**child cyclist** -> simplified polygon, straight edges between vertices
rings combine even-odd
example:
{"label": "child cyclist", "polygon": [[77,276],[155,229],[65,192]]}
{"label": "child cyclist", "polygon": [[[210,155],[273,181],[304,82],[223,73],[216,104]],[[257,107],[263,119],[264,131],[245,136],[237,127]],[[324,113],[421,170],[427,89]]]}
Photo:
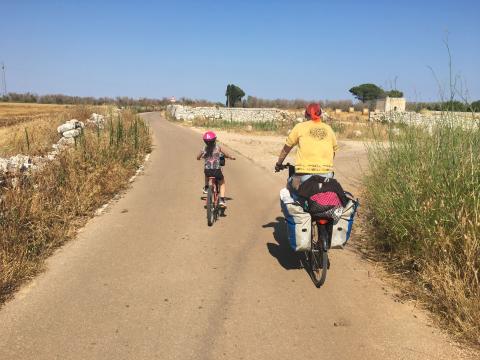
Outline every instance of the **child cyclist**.
{"label": "child cyclist", "polygon": [[221,169],[220,159],[222,154],[229,159],[235,160],[235,158],[227,153],[218,145],[215,143],[217,138],[215,133],[211,131],[207,131],[203,136],[203,139],[206,145],[197,156],[197,160],[204,159],[205,163],[204,167],[205,181],[205,186],[202,193],[206,194],[208,189],[208,177],[215,177],[220,187],[220,195],[219,206],[225,208],[226,208],[225,197],[225,183],[224,176]]}

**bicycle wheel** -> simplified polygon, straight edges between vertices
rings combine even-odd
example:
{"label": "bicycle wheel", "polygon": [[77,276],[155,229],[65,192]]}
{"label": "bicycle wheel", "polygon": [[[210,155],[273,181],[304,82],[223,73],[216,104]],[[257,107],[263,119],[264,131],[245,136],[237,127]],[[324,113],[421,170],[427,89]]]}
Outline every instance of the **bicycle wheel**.
{"label": "bicycle wheel", "polygon": [[211,185],[208,187],[207,198],[207,220],[208,226],[212,226],[215,220],[215,210],[214,197],[213,188]]}
{"label": "bicycle wheel", "polygon": [[325,283],[328,267],[328,254],[324,244],[328,243],[327,242],[328,233],[325,226],[319,225],[315,222],[312,222],[312,232],[311,249],[309,253],[310,275],[314,283],[317,288],[321,287]]}

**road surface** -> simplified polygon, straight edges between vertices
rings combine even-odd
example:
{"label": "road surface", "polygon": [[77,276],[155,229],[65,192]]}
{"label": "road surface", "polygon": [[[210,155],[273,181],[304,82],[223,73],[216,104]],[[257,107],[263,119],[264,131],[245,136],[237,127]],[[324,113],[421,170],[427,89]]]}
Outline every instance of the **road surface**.
{"label": "road surface", "polygon": [[[293,253],[289,251],[279,208],[278,192],[283,183],[283,176],[273,175],[240,155],[236,161],[229,161],[225,170],[229,197],[227,215],[211,227],[207,227],[201,194],[203,182],[201,165],[194,157],[203,144],[198,134],[163,120],[156,112],[143,115],[151,124],[154,137],[154,149],[144,174],[136,179],[131,189],[104,214],[91,220],[75,239],[60,250],[48,261],[48,270],[26,286],[0,310],[0,359],[323,359],[456,359],[461,357],[460,350],[449,343],[446,336],[430,325],[424,313],[411,305],[394,301],[389,289],[375,274],[374,268],[349,250],[331,252],[332,265],[325,285],[320,289],[315,288]],[[354,174],[351,160],[339,156],[336,169],[340,177]]]}

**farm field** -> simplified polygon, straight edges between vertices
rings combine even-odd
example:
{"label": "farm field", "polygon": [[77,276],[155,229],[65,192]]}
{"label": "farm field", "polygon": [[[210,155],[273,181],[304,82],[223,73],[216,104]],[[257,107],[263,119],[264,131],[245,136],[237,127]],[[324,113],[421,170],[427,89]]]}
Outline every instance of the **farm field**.
{"label": "farm field", "polygon": [[44,115],[56,113],[64,111],[73,106],[71,105],[41,104],[17,103],[0,103],[0,127],[8,126],[35,119]]}

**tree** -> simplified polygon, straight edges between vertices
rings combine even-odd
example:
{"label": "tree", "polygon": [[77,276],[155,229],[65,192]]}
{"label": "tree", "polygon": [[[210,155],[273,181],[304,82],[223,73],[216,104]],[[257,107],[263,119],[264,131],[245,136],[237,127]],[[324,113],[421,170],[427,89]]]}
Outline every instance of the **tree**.
{"label": "tree", "polygon": [[386,95],[393,98],[399,98],[403,97],[403,92],[398,90],[391,90],[386,92]]}
{"label": "tree", "polygon": [[348,91],[355,96],[355,98],[363,102],[374,100],[384,97],[385,93],[383,89],[374,84],[366,83],[367,84],[362,84],[358,86],[353,87]]}
{"label": "tree", "polygon": [[244,97],[245,96],[245,92],[239,87],[233,84],[228,84],[227,87],[225,95],[227,99],[226,100],[226,106],[229,107],[235,107],[236,102],[241,102],[243,96]]}
{"label": "tree", "polygon": [[480,112],[480,100],[479,100],[472,102],[470,105],[471,109],[475,112]]}

